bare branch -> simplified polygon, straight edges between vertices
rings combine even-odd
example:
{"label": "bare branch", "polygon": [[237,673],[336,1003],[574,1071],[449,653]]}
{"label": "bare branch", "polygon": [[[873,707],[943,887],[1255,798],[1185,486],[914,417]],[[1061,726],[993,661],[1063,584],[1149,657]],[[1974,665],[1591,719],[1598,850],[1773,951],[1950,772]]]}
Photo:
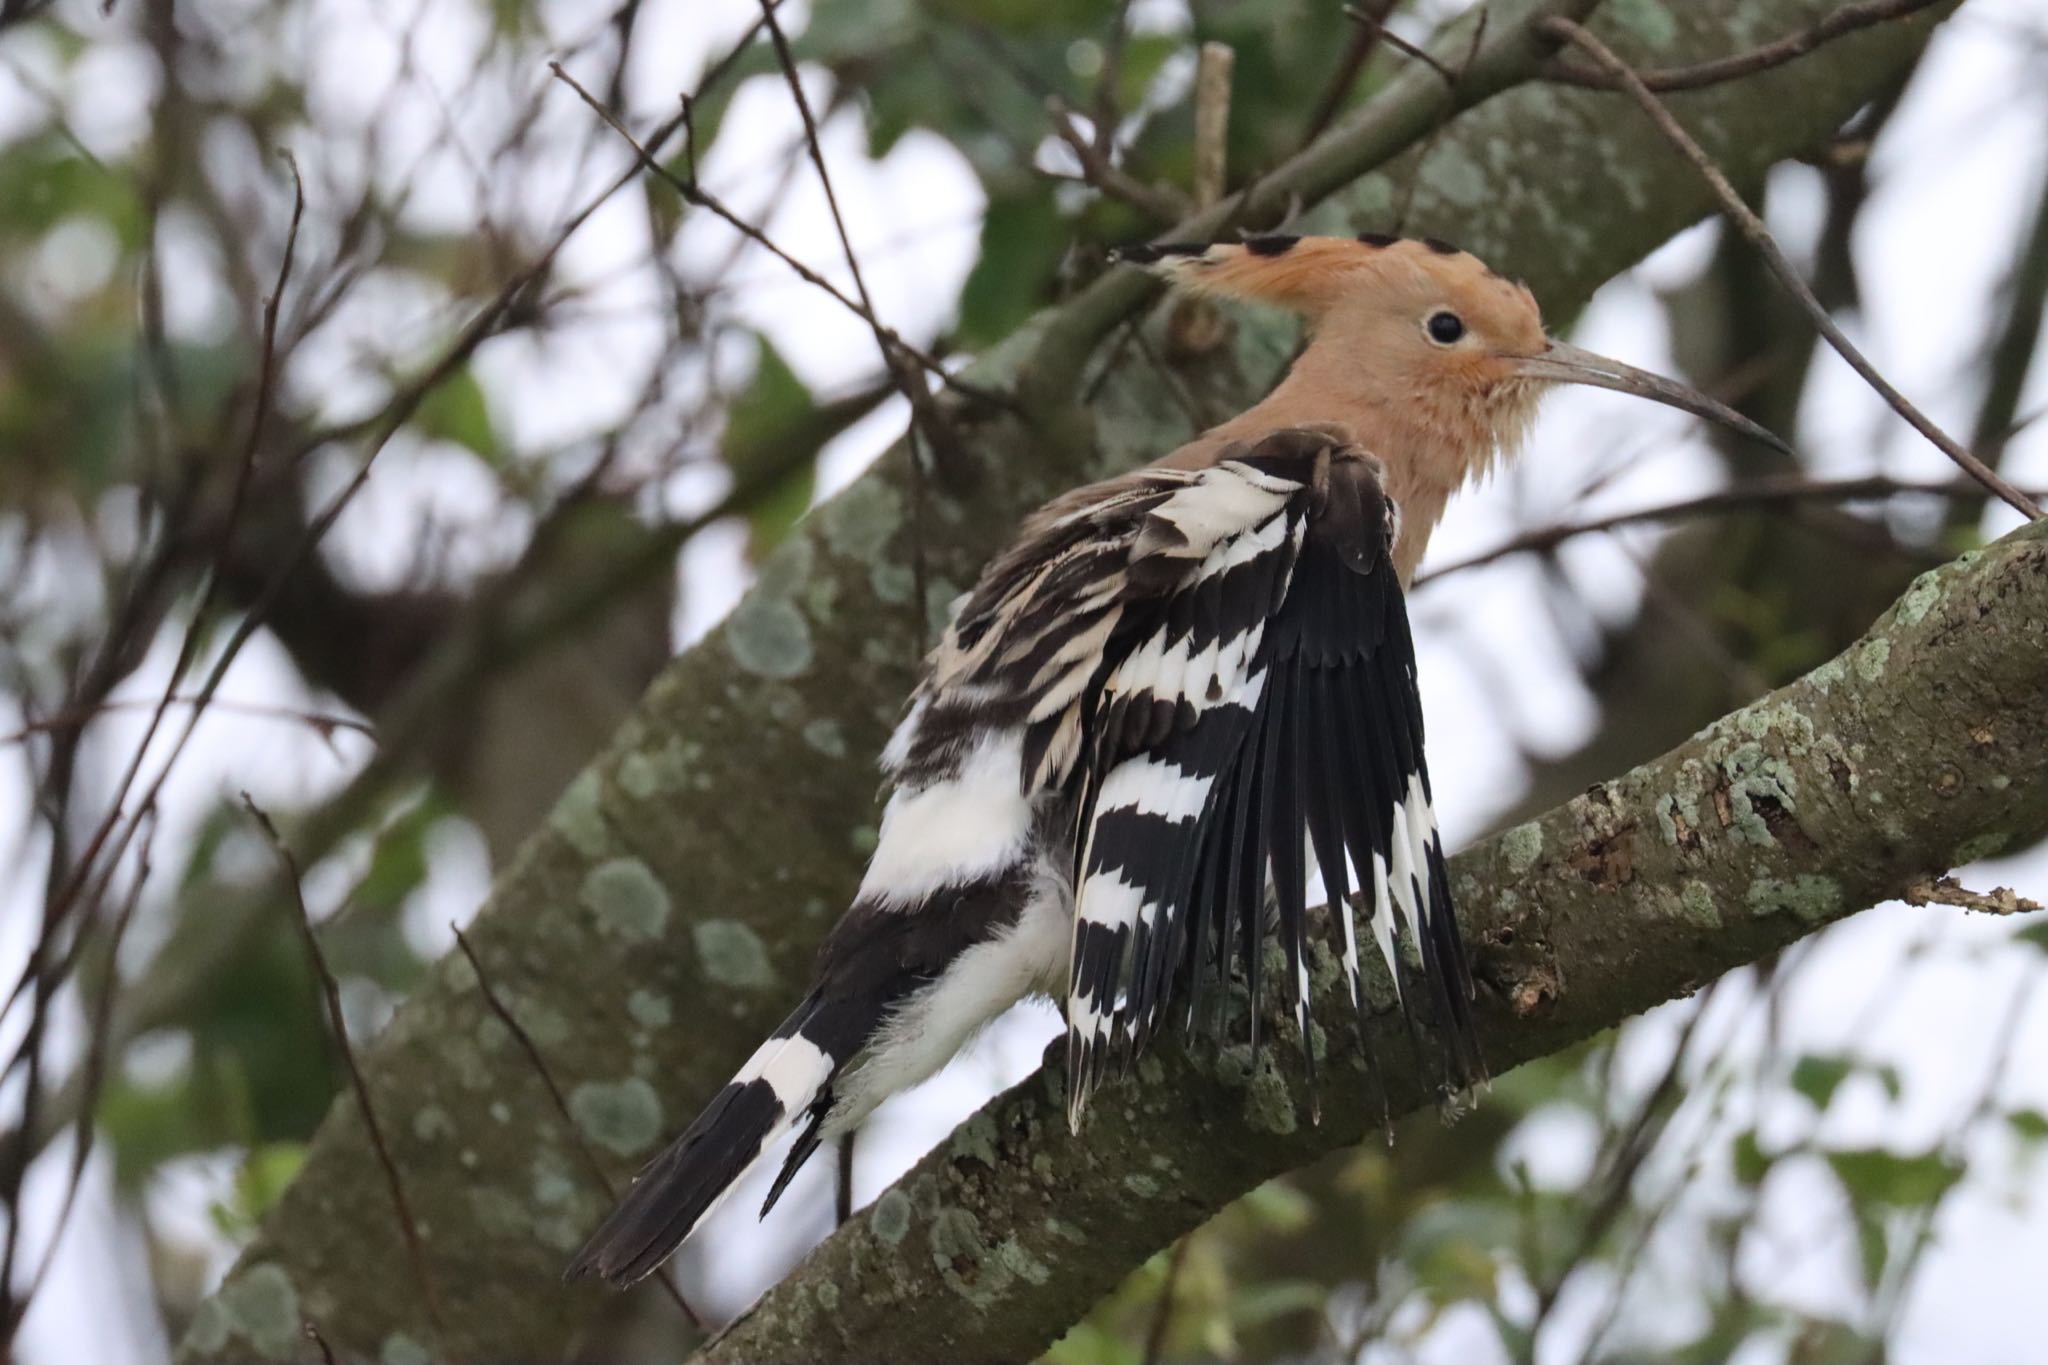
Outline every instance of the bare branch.
{"label": "bare branch", "polygon": [[[1696,89],[1757,74],[1808,55],[1822,45],[1844,35],[1930,8],[1943,0],[1853,0],[1808,27],[1779,40],[1739,54],[1683,67],[1637,72],[1637,77],[1647,89],[1660,93]],[[1542,79],[1591,89],[1622,90],[1626,88],[1609,70],[1589,68],[1562,57],[1543,69]]]}
{"label": "bare branch", "polygon": [[386,1183],[428,1317],[437,1339],[445,1335],[439,1297],[416,1222],[349,1038],[339,987],[318,940],[304,897],[299,868],[285,841],[266,812],[245,791],[240,793],[242,803],[270,844],[292,892],[297,926],[320,986],[335,1047],[345,1065],[357,1110]]}
{"label": "bare branch", "polygon": [[2044,908],[2039,901],[2020,896],[2011,888],[2000,886],[1987,893],[1966,889],[1954,875],[1919,880],[1904,891],[1901,897],[1906,903],[1919,906],[1939,904],[1995,915],[2041,912]]}
{"label": "bare branch", "polygon": [[1074,154],[1081,167],[1081,181],[1130,205],[1163,223],[1176,221],[1190,210],[1189,201],[1172,189],[1149,185],[1135,178],[1114,163],[1109,149],[1102,147],[1099,138],[1091,139],[1083,134],[1074,122],[1073,111],[1059,96],[1053,95],[1046,98],[1046,108],[1054,133]]}
{"label": "bare branch", "polygon": [[[475,950],[459,926],[450,925],[459,950],[469,963],[488,1008],[506,1028],[542,1084],[557,1115],[590,1175],[611,1201],[616,1202],[619,1192],[588,1143],[537,1044],[495,990]],[[704,1324],[668,1272],[654,1276],[692,1328],[702,1333]]]}
{"label": "bare branch", "polygon": [[1963,480],[1919,481],[1876,475],[1820,480],[1799,474],[1754,479],[1706,494],[1606,516],[1568,521],[1526,531],[1491,549],[1419,574],[1416,586],[1522,553],[1549,551],[1578,536],[1644,523],[1675,521],[1750,507],[1816,502],[1850,502],[1913,495],[1959,498],[1976,494],[1978,485]]}
{"label": "bare branch", "polygon": [[1946,434],[1875,369],[1814,296],[1767,229],[1710,158],[1643,81],[1599,39],[1570,19],[1554,17],[1539,21],[1543,31],[1582,48],[1628,93],[1709,186],[1726,214],[1762,256],[1784,288],[1803,306],[1814,325],[1849,365],[1909,423],[1967,473],[2029,519],[2038,521],[2045,516],[2039,504]]}

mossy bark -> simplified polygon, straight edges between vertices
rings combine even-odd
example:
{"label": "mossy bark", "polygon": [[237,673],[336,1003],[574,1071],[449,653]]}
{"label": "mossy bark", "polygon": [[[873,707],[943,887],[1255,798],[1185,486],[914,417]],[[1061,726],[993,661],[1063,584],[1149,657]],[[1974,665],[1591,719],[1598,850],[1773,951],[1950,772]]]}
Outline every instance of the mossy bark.
{"label": "mossy bark", "polygon": [[[854,887],[877,820],[873,759],[908,687],[917,642],[1027,507],[1072,484],[1149,459],[1192,434],[1179,392],[1216,416],[1249,404],[1279,371],[1293,338],[1270,323],[1244,320],[1230,345],[1168,377],[1128,347],[1089,401],[1026,422],[1001,410],[958,413],[917,505],[901,448],[799,527],[728,622],[667,669],[617,736],[502,873],[469,935],[492,985],[549,1060],[582,1133],[565,1132],[532,1070],[458,956],[443,961],[361,1058],[424,1242],[443,1317],[438,1340],[394,1219],[385,1181],[348,1096],[337,1101],[298,1175],[180,1348],[184,1361],[318,1358],[298,1325],[311,1322],[345,1356],[555,1359],[618,1302],[592,1286],[560,1287],[559,1269],[608,1202],[580,1165],[579,1136],[624,1176],[695,1113],[804,987],[811,951]],[[1455,239],[1531,285],[1554,320],[1710,206],[1693,177],[1616,97],[1533,85],[1511,91],[1452,124],[1417,171],[1411,158],[1353,183],[1308,217],[1323,230],[1385,229],[1400,186],[1417,176],[1407,229]],[[1778,159],[1816,147],[1925,41],[1931,19],[1888,25],[1826,48],[1793,68],[1677,101],[1689,125],[1738,180],[1753,180]],[[1608,7],[1606,32],[1640,61],[1664,66],[1721,54],[1808,23],[1833,0],[1639,1]],[[1038,1251],[1019,1261],[950,1194],[947,1233],[913,1203],[920,1249],[950,1237],[964,1260],[1032,1286],[1054,1262]],[[1213,1179],[1260,1142],[1226,1143],[1153,1180],[1176,1192]],[[1575,975],[1581,946],[1598,962],[1612,947],[1564,933],[1579,922],[1564,904],[1554,912],[1558,971]],[[981,384],[1005,387],[1044,328],[1036,325],[978,369]],[[1054,1335],[1093,1292],[1051,1275],[1062,1294],[1039,1330]],[[1044,1190],[1043,1224],[1081,1188],[1062,1175]],[[1120,1151],[1113,1106],[1100,1104],[1090,1140]],[[1162,1227],[1166,1201],[1126,1200],[1133,1222]],[[1737,943],[1763,942],[1766,926],[1725,913]],[[1528,1047],[1572,1032],[1547,1023],[1521,1036]],[[1085,1159],[1084,1144],[1047,1147],[1060,1161]],[[1093,1286],[1114,1279],[1105,1240]],[[862,1355],[906,1355],[874,1337]]]}
{"label": "mossy bark", "polygon": [[[1950,866],[2048,835],[2048,524],[2040,524],[1924,576],[1854,647],[1802,679],[1724,718],[1669,753],[1458,856],[1451,869],[1482,982],[1481,1039],[1494,1072],[1551,1052],[1756,959]],[[825,1359],[1018,1360],[1033,1358],[1141,1261],[1261,1182],[1359,1140],[1380,1118],[1327,951],[1319,964],[1322,1122],[1310,1122],[1300,1053],[1279,1017],[1261,1058],[1238,1046],[1157,1044],[1130,1077],[1097,1093],[1081,1137],[1068,1134],[1058,1067],[1049,1067],[991,1102],[698,1356],[725,1365]],[[1430,1103],[1396,1012],[1386,1008],[1366,1030],[1396,1115]]]}

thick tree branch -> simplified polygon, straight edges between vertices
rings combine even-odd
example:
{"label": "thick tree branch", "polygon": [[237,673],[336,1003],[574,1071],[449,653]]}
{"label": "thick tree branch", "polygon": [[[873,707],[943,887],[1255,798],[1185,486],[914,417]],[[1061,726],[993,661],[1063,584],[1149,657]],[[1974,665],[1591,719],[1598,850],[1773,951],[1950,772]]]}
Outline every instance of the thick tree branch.
{"label": "thick tree branch", "polygon": [[[1487,996],[1481,1035],[1494,1072],[1551,1052],[1777,950],[1858,909],[1922,889],[1929,874],[2048,835],[2048,527],[2035,526],[1923,576],[1858,644],[1804,678],[1725,718],[1675,750],[1458,856],[1452,874]],[[730,1365],[792,1359],[1030,1359],[1146,1258],[1263,1181],[1355,1142],[1380,1121],[1361,1066],[1323,1066],[1323,1123],[1309,1124],[1298,1048],[1276,1043],[1256,1065],[1246,1047],[1155,1047],[1132,1078],[1100,1094],[1080,1138],[1067,1132],[1060,1070],[1052,1066],[996,1098],[697,1357]],[[1370,1037],[1398,1113],[1428,1105],[1383,978]],[[1350,1053],[1353,1033],[1332,958],[1318,953],[1325,1057]]]}
{"label": "thick tree branch", "polygon": [[[1000,409],[959,414],[962,438],[926,479],[928,595],[914,591],[910,476],[901,448],[801,526],[725,625],[663,673],[626,726],[501,877],[468,936],[494,987],[561,1080],[581,1134],[624,1175],[696,1112],[801,990],[816,943],[851,895],[876,819],[872,760],[907,691],[918,628],[962,587],[1026,508],[1067,486],[1157,455],[1190,434],[1165,376],[1128,354],[1082,410],[1052,411],[1030,428]],[[559,1268],[606,1207],[539,1081],[459,956],[443,962],[361,1059],[418,1212],[457,1359],[552,1358],[586,1325],[619,1310],[595,1287],[558,1288]],[[1553,317],[1567,316],[1600,284],[1709,209],[1699,184],[1638,121],[1612,117],[1611,96],[1533,85],[1511,91],[1453,122],[1419,168],[1410,153],[1307,215],[1311,229],[1383,228],[1407,179],[1417,177],[1409,228],[1455,239],[1530,284]],[[315,1138],[302,1171],[183,1345],[189,1361],[301,1354],[297,1322],[311,1319],[339,1351],[377,1356],[427,1341],[422,1311],[359,1119],[344,1101]],[[1932,18],[1856,33],[1781,72],[1676,98],[1738,184],[1823,141],[1918,50]],[[1629,60],[1659,66],[1691,63],[1744,47],[1741,35],[1794,29],[1832,8],[1832,0],[1703,0],[1665,9],[1669,23],[1620,43]],[[1217,409],[1248,405],[1286,362],[1291,334],[1248,317],[1233,341],[1176,376]],[[994,388],[1040,357],[1062,309],[1032,325],[975,375]]]}

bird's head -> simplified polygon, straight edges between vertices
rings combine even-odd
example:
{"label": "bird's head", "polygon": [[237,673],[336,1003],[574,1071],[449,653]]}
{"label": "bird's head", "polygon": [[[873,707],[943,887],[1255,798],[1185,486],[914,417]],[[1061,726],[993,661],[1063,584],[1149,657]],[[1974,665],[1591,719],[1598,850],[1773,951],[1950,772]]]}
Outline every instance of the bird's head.
{"label": "bird's head", "polygon": [[1445,243],[1368,234],[1359,238],[1254,236],[1241,243],[1127,248],[1120,258],[1147,266],[1188,292],[1266,301],[1299,313],[1309,320],[1315,336],[1302,364],[1308,382],[1328,385],[1350,403],[1367,403],[1449,436],[1477,462],[1517,447],[1542,393],[1554,383],[1577,383],[1637,394],[1716,421],[1784,452],[1784,443],[1756,423],[1692,388],[1550,338],[1528,287],[1495,273],[1478,258]]}

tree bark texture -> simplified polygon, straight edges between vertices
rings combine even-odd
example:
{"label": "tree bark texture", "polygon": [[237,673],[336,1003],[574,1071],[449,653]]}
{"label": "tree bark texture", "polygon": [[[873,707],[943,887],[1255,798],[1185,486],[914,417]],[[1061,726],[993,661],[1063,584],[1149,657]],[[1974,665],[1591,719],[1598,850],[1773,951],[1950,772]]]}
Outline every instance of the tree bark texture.
{"label": "tree bark texture", "polygon": [[[667,668],[611,743],[502,872],[469,934],[491,986],[546,1058],[581,1132],[564,1129],[539,1079],[459,955],[443,961],[359,1058],[425,1247],[442,1322],[432,1327],[380,1167],[348,1095],[337,1099],[300,1172],[180,1347],[184,1361],[318,1358],[306,1322],[339,1354],[376,1358],[555,1359],[619,1301],[593,1286],[560,1287],[560,1268],[610,1202],[580,1162],[588,1144],[621,1180],[693,1116],[805,987],[812,950],[853,891],[878,818],[873,760],[907,693],[918,644],[1025,510],[1061,489],[1152,458],[1260,395],[1286,363],[1292,332],[1246,315],[1228,346],[1164,372],[1126,346],[1091,393],[1021,419],[1000,409],[956,412],[923,480],[913,482],[901,446],[796,530],[727,622]],[[1525,84],[1456,119],[1430,147],[1353,181],[1305,217],[1312,231],[1384,230],[1412,177],[1406,231],[1454,239],[1531,286],[1556,324],[1599,286],[1710,208],[1699,185],[1619,96]],[[1682,119],[1740,183],[1821,142],[1920,48],[1932,16],[1858,33],[1776,73],[1673,98]],[[1002,1307],[1021,1285],[1044,1290],[1040,1337],[1057,1334],[1138,1247],[1131,1228],[1093,1244],[1091,1277],[1071,1279],[1039,1239],[1024,1256],[930,1174],[884,1201],[934,1254],[953,1244],[978,1268],[932,1310],[963,1315],[1003,1275]],[[1599,889],[1580,879],[1573,902],[1521,901],[1536,959],[1562,975],[1527,1032],[1494,1034],[1504,1062],[1640,1008],[1678,987],[1629,990],[1601,965],[1614,950],[1575,908]],[[1812,22],[1833,0],[1641,0],[1608,6],[1600,30],[1643,65],[1675,65],[1739,50]],[[1729,940],[1696,970],[1749,958],[1808,921],[1715,901],[1720,882],[1669,871],[1652,822],[1636,824],[1634,865],[1611,873],[1635,895],[1668,893],[1672,952]],[[1113,1173],[1131,1218],[1163,1230],[1199,1216],[1186,1190],[1239,1189],[1357,1126],[1335,1120],[1323,1130],[1233,1140],[1172,1170]],[[1036,339],[1057,333],[1075,305],[1052,309],[975,369],[983,386],[1024,384]],[[1044,1147],[1046,1160],[1110,1162],[1137,1121],[1102,1103],[1083,1142]],[[1507,851],[1464,860],[1477,941],[1495,945],[1504,904],[1479,891]],[[1536,849],[1516,880],[1580,844],[1564,814],[1508,846]],[[1036,1114],[1043,1099],[1013,1094],[947,1150],[1010,1141],[1006,1113]],[[1070,1225],[1052,1206],[1082,1201],[1084,1167],[1054,1165],[1037,1232]],[[797,1311],[783,1298],[750,1329],[765,1347],[796,1340]],[[1814,787],[1812,869],[1791,876],[1830,877],[1818,854],[1831,806]],[[1857,771],[1864,790],[1918,808],[1885,786],[1889,749]],[[1760,810],[1761,768],[1738,787],[1745,823]],[[1275,1125],[1292,1106],[1273,1081],[1255,1081]],[[868,1356],[915,1356],[884,1336],[846,1345]],[[1870,898],[1854,879],[1837,883],[1840,910]],[[803,1290],[821,1308],[831,1288],[812,1265]],[[1239,1100],[1206,1081],[1201,1089],[1220,1114]],[[1956,774],[1966,786],[1992,770],[1989,754]],[[1333,1111],[1356,1109],[1349,1089],[1331,1094]],[[1162,1075],[1193,1065],[1167,1056]],[[1146,1184],[1169,1194],[1132,1201]]]}

